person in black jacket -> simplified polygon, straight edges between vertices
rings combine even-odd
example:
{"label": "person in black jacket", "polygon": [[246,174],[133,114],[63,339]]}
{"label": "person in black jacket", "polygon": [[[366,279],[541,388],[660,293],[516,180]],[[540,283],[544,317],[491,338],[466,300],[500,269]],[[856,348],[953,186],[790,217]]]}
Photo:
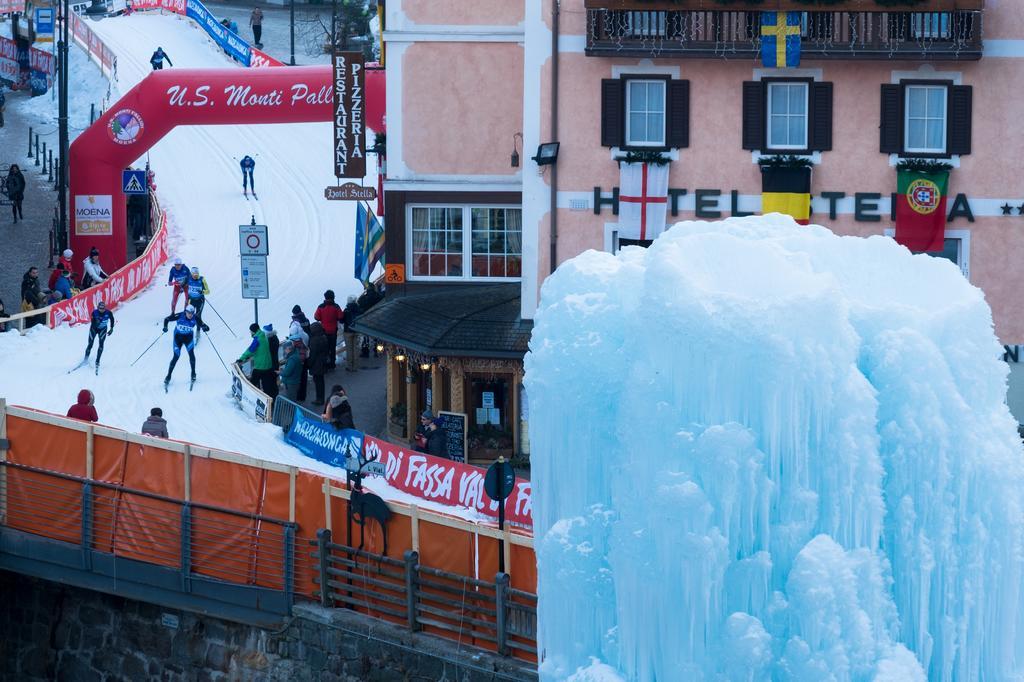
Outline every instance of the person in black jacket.
{"label": "person in black jacket", "polygon": [[347,300],[347,303],[344,309],[344,326],[343,331],[346,348],[345,347],[346,361],[346,371],[357,371],[356,358],[357,346],[359,342],[359,335],[351,326],[356,320],[361,313],[360,308],[356,301],[356,297],[350,295]]}
{"label": "person in black jacket", "polygon": [[266,324],[263,328],[268,340],[268,345],[271,358],[271,368],[268,374],[264,389],[268,396],[272,398],[276,397],[278,393],[278,382],[277,377],[280,370],[280,363],[279,354],[280,342],[276,331],[271,324]]}
{"label": "person in black jacket", "polygon": [[[45,295],[38,280],[39,272],[37,267],[31,266],[23,276],[21,285],[22,311],[25,312],[43,306],[45,302]],[[37,315],[26,319],[25,324],[26,328],[33,326],[41,321]],[[42,321],[45,321],[45,315],[42,315]]]}
{"label": "person in black jacket", "polygon": [[351,406],[346,395],[342,392],[331,396],[324,414],[323,419],[328,422],[336,429],[355,429],[352,413]]}
{"label": "person in black jacket", "polygon": [[307,363],[308,368],[313,377],[315,389],[315,397],[310,402],[319,405],[323,404],[325,397],[325,382],[324,377],[328,368],[329,341],[320,322],[313,322],[310,327],[309,357]]}
{"label": "person in black jacket", "polygon": [[22,204],[26,187],[26,181],[18,165],[12,164],[6,177],[4,183],[4,188],[8,197],[12,202],[12,209],[14,221],[16,224],[19,218],[23,219],[23,215]]}

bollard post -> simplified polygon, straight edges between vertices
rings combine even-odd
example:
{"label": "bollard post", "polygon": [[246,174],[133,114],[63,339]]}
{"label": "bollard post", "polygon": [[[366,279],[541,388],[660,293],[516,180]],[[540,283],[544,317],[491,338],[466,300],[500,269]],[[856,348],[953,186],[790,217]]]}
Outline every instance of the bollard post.
{"label": "bollard post", "polygon": [[291,616],[294,599],[294,555],[295,529],[294,525],[289,524],[284,527],[284,570],[283,575],[288,615]]}
{"label": "bollard post", "polygon": [[91,570],[91,546],[93,519],[92,508],[92,487],[90,482],[84,482],[82,489],[81,518],[81,550],[82,568],[85,570]]}
{"label": "bollard post", "polygon": [[29,128],[28,152],[27,157],[32,159],[32,152],[33,130],[31,126]]}
{"label": "bollard post", "polygon": [[417,618],[417,613],[418,563],[419,557],[417,551],[411,550],[406,550],[403,556],[405,564],[405,583],[407,618],[407,622],[408,626],[411,631],[418,631],[420,628]]}
{"label": "bollard post", "polygon": [[49,169],[48,182],[54,182],[53,165],[53,152],[52,147],[49,151],[48,164]]}
{"label": "bollard post", "polygon": [[35,148],[34,151],[34,157],[35,165],[38,166],[40,165],[39,152],[39,137],[38,132],[35,136],[34,143]]}
{"label": "bollard post", "polygon": [[95,122],[95,103],[90,103],[90,125]]}
{"label": "bollard post", "polygon": [[47,151],[47,145],[45,139],[42,144],[42,165],[41,174],[46,173],[46,169],[47,165],[46,163]]}
{"label": "bollard post", "polygon": [[320,597],[321,605],[325,607],[330,607],[333,605],[330,596],[330,587],[328,583],[329,577],[328,567],[329,563],[328,560],[329,546],[331,542],[331,530],[327,529],[319,529],[317,532],[320,580]]}
{"label": "bollard post", "polygon": [[191,533],[192,519],[190,506],[187,502],[182,505],[181,514],[181,533],[180,556],[181,588],[184,593],[191,593],[191,582],[190,578],[191,568]]}
{"label": "bollard post", "polygon": [[506,620],[507,612],[506,607],[508,599],[509,575],[500,571],[495,578],[496,620],[496,636],[498,653],[503,656],[508,656],[507,637],[507,624]]}

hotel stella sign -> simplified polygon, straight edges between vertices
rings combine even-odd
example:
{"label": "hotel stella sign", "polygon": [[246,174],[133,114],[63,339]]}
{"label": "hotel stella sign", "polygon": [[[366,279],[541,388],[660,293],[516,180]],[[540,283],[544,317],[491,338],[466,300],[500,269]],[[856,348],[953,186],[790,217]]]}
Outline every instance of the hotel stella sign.
{"label": "hotel stella sign", "polygon": [[[719,200],[726,195],[721,189],[695,189],[693,193],[694,199],[694,213],[696,218],[715,219],[725,217]],[[882,193],[872,192],[857,192],[852,195],[854,203],[854,220],[862,222],[878,222],[882,220],[881,208],[879,204],[883,197]],[[611,207],[613,214],[619,215],[619,187],[613,187],[610,197],[604,194],[601,187],[595,186],[593,192],[594,214],[599,215],[604,207]],[[976,222],[968,198],[963,192],[956,195],[950,205],[947,220],[952,221],[958,218],[966,218],[968,222]],[[827,202],[829,219],[837,219],[837,202],[848,197],[846,192],[830,191],[811,195],[812,201],[817,197]],[[687,188],[668,188],[668,206],[671,216],[679,215],[679,201],[690,192]],[[733,189],[728,192],[730,211],[728,215],[739,217],[753,215],[752,212],[739,210],[740,191]],[[897,194],[892,192],[889,220],[896,220]]]}
{"label": "hotel stella sign", "polygon": [[335,174],[336,178],[364,178],[366,171],[366,158],[364,104],[365,71],[361,52],[335,52],[332,57],[334,116],[334,154]]}

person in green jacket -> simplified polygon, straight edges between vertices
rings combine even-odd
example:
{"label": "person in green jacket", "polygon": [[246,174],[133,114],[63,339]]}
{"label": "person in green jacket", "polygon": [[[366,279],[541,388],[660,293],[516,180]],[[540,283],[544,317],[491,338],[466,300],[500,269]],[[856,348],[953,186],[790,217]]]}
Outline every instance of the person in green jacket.
{"label": "person in green jacket", "polygon": [[240,357],[237,362],[241,364],[252,358],[252,371],[250,379],[251,383],[270,396],[276,381],[272,367],[269,343],[266,334],[257,324],[253,323],[249,327],[252,337],[252,341],[247,349]]}
{"label": "person in green jacket", "polygon": [[301,374],[304,370],[302,361],[298,352],[295,351],[294,344],[289,341],[282,344],[282,349],[284,353],[284,358],[280,375],[280,379],[283,386],[286,397],[294,402],[298,402],[298,393],[300,385]]}

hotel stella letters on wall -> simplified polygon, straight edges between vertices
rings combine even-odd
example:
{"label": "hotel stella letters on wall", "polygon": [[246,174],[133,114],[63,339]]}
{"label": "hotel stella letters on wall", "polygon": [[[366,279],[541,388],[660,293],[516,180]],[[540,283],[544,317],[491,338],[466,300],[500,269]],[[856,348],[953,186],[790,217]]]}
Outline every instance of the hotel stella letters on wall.
{"label": "hotel stella letters on wall", "polygon": [[[726,217],[718,202],[724,194],[721,189],[695,189],[693,193],[694,199],[694,215],[698,218],[715,219]],[[854,220],[862,222],[879,222],[883,219],[879,204],[883,197],[882,193],[870,192],[859,192],[852,195],[854,203]],[[610,196],[604,194],[601,187],[595,186],[593,195],[594,207],[594,214],[599,215],[604,207],[611,207],[614,216],[619,214],[619,188],[614,186]],[[952,221],[958,218],[966,218],[968,222],[975,222],[975,217],[966,194],[961,193],[956,195],[950,205],[947,220]],[[821,192],[812,196],[812,203],[816,196],[828,203],[828,218],[834,220],[837,216],[837,202],[849,196],[844,192]],[[678,216],[680,199],[690,193],[688,189],[668,188],[668,208],[672,216]],[[734,189],[729,191],[729,216],[741,217],[755,214],[739,209],[740,192]],[[892,192],[889,220],[896,220],[897,194]]]}
{"label": "hotel stella letters on wall", "polygon": [[335,177],[340,178],[364,178],[366,171],[365,155],[364,96],[365,74],[363,66],[363,57],[361,52],[335,52],[332,57],[334,98],[334,147]]}

